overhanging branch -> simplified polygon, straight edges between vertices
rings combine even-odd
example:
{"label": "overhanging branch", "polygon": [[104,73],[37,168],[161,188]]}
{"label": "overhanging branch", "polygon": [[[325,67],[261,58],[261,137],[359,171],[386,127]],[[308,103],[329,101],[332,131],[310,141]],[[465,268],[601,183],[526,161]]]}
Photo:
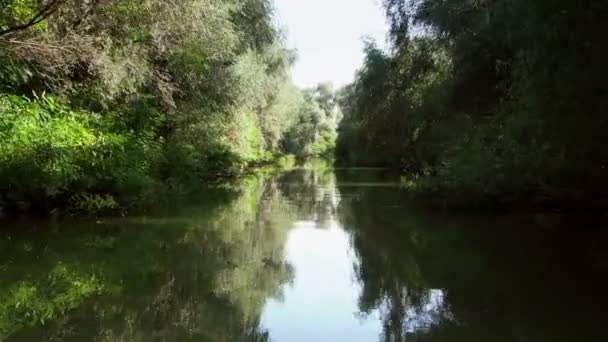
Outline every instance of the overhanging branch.
{"label": "overhanging branch", "polygon": [[13,26],[3,30],[0,30],[0,36],[6,35],[17,31],[24,30],[41,22],[53,14],[63,1],[64,0],[50,0],[47,4],[42,7],[42,9],[27,22],[16,26]]}

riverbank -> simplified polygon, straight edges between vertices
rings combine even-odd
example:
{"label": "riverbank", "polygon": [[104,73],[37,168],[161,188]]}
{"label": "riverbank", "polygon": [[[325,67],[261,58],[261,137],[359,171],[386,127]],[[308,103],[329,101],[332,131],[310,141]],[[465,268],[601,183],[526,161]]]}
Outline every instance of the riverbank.
{"label": "riverbank", "polygon": [[484,1],[480,2],[391,0],[384,3],[390,28],[388,45],[369,42],[365,48],[365,59],[353,82],[345,87],[340,102],[344,115],[336,148],[338,160],[347,164],[382,164],[397,168],[405,174],[408,190],[418,198],[443,207],[501,210],[602,210],[608,199],[608,142],[606,133],[608,103],[605,89],[606,69],[602,67],[608,56],[608,49],[570,48],[576,46],[600,47],[604,37],[597,28],[607,26],[599,11],[575,2],[547,0],[511,0],[508,7],[503,1]]}
{"label": "riverbank", "polygon": [[17,216],[26,214],[35,216],[62,215],[114,215],[147,208],[166,197],[200,191],[202,187],[230,181],[259,168],[285,168],[295,163],[295,158],[288,154],[276,152],[250,153],[257,140],[240,149],[233,145],[184,141],[173,139],[167,141],[155,131],[158,127],[154,125],[134,132],[121,116],[104,115],[74,110],[51,97],[43,97],[33,101],[25,98],[0,94],[0,216]]}
{"label": "riverbank", "polygon": [[600,192],[592,193],[576,189],[548,189],[528,189],[510,188],[493,191],[480,191],[480,189],[461,187],[449,187],[440,179],[431,176],[423,177],[417,180],[402,175],[400,183],[403,189],[413,198],[430,207],[448,208],[452,210],[478,210],[508,212],[586,212],[606,214],[608,205],[608,197]]}
{"label": "riverbank", "polygon": [[[459,183],[444,175],[431,175],[421,176],[404,174],[401,168],[383,164],[363,163],[357,169],[384,169],[398,180],[399,185],[403,192],[418,205],[432,209],[441,209],[453,211],[522,213],[564,213],[587,212],[596,215],[608,215],[608,197],[599,189],[593,192],[572,188],[551,188],[547,186],[538,188],[509,186],[497,187],[484,187],[481,180],[476,184],[468,185]],[[348,165],[339,160],[336,165],[337,169],[349,169]]]}
{"label": "riverbank", "polygon": [[218,183],[246,173],[248,169],[273,162],[283,154],[290,153],[303,157],[327,152],[334,142],[336,133],[335,91],[328,84],[301,90],[290,78],[290,69],[295,58],[275,20],[273,4],[265,0],[210,3],[204,0],[168,5],[162,1],[129,1],[128,5],[115,3],[9,0],[0,13],[0,190],[0,207],[5,214],[94,213],[122,213],[153,204],[166,194],[196,191],[201,185]]}

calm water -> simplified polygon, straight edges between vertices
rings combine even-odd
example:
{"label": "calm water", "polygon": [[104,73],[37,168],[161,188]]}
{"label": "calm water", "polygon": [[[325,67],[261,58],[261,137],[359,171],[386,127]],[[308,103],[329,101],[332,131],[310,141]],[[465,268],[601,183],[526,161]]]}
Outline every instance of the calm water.
{"label": "calm water", "polygon": [[0,341],[475,341],[604,341],[608,322],[608,258],[605,252],[608,236],[592,218],[569,219],[555,215],[508,217],[454,214],[422,210],[411,204],[395,185],[395,178],[380,170],[361,169],[333,170],[318,167],[290,171],[276,176],[255,176],[232,188],[205,191],[204,196],[175,203],[146,217],[46,224],[24,223],[4,224],[0,235]]}

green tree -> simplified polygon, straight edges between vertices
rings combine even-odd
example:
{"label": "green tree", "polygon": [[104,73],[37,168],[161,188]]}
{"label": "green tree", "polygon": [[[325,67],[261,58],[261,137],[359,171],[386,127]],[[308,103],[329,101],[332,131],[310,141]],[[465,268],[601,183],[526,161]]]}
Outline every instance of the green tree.
{"label": "green tree", "polygon": [[[66,0],[5,0],[0,15],[0,93],[4,93],[0,118],[5,124],[0,129],[2,150],[0,170],[8,181],[1,185],[0,206],[25,209],[35,207],[47,211],[73,198],[103,199],[124,209],[152,194],[163,184],[173,190],[186,188],[185,184],[212,181],[240,173],[247,165],[269,161],[284,152],[280,143],[297,120],[302,100],[301,92],[291,82],[287,72],[295,57],[286,47],[281,33],[275,26],[272,3],[267,0],[189,0],[185,1],[137,0],[88,1]],[[17,141],[12,136],[39,136],[38,132],[48,132],[53,143],[49,144],[33,139]],[[15,182],[22,170],[41,172],[30,184]],[[72,119],[85,120],[89,114],[94,124],[85,124],[79,131],[70,123]],[[80,154],[75,153],[82,146],[89,146],[83,136],[96,136],[99,141]],[[37,162],[41,144],[51,157],[41,164]],[[14,163],[14,154],[25,150],[33,152],[21,155],[19,166]],[[44,117],[33,115],[27,119],[21,117],[30,112],[44,113]],[[46,191],[37,191],[48,185],[38,181],[53,178]],[[99,158],[104,159],[104,167],[98,170]],[[59,105],[52,108],[45,107],[49,101]],[[118,158],[118,151],[129,151]]]}
{"label": "green tree", "polygon": [[369,44],[366,49],[366,60],[354,83],[344,90],[341,102],[345,117],[341,125],[337,151],[337,158],[345,163],[385,165],[401,168],[417,185],[409,188],[420,194],[446,198],[452,203],[471,204],[511,205],[534,197],[539,205],[554,205],[560,202],[575,206],[578,201],[605,196],[606,162],[604,129],[606,104],[602,80],[606,74],[600,67],[608,52],[600,42],[607,27],[600,18],[607,8],[605,2],[586,3],[567,1],[482,1],[386,0],[384,4],[390,27],[391,47],[384,52]]}

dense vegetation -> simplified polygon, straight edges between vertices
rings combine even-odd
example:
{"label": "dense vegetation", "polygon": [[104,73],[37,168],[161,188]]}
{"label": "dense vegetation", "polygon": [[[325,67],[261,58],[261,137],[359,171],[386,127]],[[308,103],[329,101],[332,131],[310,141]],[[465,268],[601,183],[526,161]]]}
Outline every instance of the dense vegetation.
{"label": "dense vegetation", "polygon": [[344,114],[337,146],[337,159],[343,163],[399,167],[407,176],[403,183],[414,193],[460,205],[510,205],[527,202],[552,206],[562,203],[585,205],[607,197],[608,185],[606,119],[608,89],[605,85],[606,71],[603,65],[608,57],[608,50],[604,42],[608,27],[604,19],[608,11],[608,2],[602,1],[538,0],[486,0],[472,1],[450,0],[385,0],[384,4],[390,25],[390,48],[386,52],[371,42],[367,43],[365,64],[358,72],[355,82],[342,90],[340,97]]}
{"label": "dense vegetation", "polygon": [[332,88],[327,86],[301,91],[292,84],[287,72],[295,57],[294,52],[285,48],[280,30],[274,24],[272,3],[268,0],[194,0],[182,1],[148,0],[79,1],[73,0],[5,0],[0,12],[0,211],[47,211],[67,206],[70,210],[94,210],[127,207],[153,201],[162,189],[177,191],[240,173],[249,165],[271,161],[287,151],[301,156],[328,154],[335,139],[335,114]]}

